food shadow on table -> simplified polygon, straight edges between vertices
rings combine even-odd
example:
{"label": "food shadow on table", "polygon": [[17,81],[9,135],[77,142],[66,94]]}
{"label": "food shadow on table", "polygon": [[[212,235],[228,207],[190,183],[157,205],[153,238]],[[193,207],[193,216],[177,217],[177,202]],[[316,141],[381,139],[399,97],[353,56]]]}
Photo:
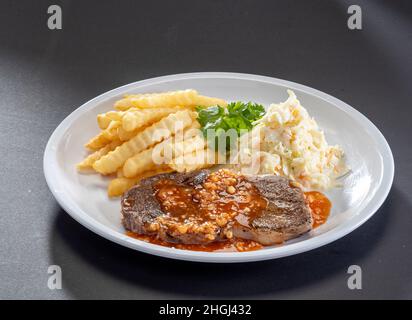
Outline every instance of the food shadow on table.
{"label": "food shadow on table", "polygon": [[347,269],[350,265],[357,264],[361,265],[365,258],[370,255],[384,238],[390,222],[389,216],[392,207],[405,196],[394,187],[383,205],[372,219],[346,237],[321,248],[297,255],[279,259],[251,263],[225,264],[196,263],[162,258],[134,251],[111,242],[93,233],[75,221],[56,204],[56,219],[50,242],[52,263],[61,266],[63,275],[63,289],[68,291],[71,296],[82,299],[127,299],[186,298],[190,299],[209,298],[249,298],[287,296],[294,290],[311,287],[318,282],[325,281],[334,276],[342,274],[342,286],[346,286]]}

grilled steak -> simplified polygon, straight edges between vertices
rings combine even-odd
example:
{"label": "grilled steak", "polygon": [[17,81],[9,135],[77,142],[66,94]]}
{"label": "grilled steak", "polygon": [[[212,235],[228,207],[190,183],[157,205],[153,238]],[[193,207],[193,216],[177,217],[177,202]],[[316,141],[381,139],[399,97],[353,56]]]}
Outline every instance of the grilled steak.
{"label": "grilled steak", "polygon": [[214,172],[207,170],[202,170],[189,173],[172,173],[162,174],[142,180],[140,184],[132,188],[122,196],[121,203],[124,227],[128,230],[140,234],[157,235],[160,239],[170,242],[193,244],[204,244],[233,237],[254,240],[265,245],[282,242],[306,232],[312,228],[312,218],[301,188],[291,185],[288,179],[276,176],[239,176],[228,170],[221,170]]}
{"label": "grilled steak", "polygon": [[169,242],[198,244],[211,242],[215,240],[221,239],[220,229],[216,227],[215,234],[215,239],[206,239],[204,233],[188,232],[182,233],[178,229],[174,230],[158,221],[167,215],[162,210],[160,203],[155,196],[155,184],[165,179],[171,180],[180,185],[187,185],[194,186],[201,185],[209,174],[208,170],[203,170],[185,174],[183,173],[169,173],[156,175],[142,180],[139,185],[132,188],[122,196],[121,203],[124,227],[128,230],[140,234],[144,234],[151,235],[156,234],[161,239]]}
{"label": "grilled steak", "polygon": [[305,201],[303,192],[299,187],[291,186],[290,182],[287,178],[272,175],[254,176],[246,178],[258,188],[262,196],[269,201],[267,207],[260,214],[249,220],[247,224],[237,223],[233,225],[233,233],[236,237],[253,240],[265,245],[280,243],[289,239],[294,238],[312,229],[312,216],[310,210]]}

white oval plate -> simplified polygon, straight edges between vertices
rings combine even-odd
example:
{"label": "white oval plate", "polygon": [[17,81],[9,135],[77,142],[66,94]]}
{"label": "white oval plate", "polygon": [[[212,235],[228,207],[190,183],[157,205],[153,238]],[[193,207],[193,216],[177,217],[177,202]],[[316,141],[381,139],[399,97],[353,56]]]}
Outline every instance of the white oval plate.
{"label": "white oval plate", "polygon": [[[117,243],[136,250],[164,257],[185,260],[207,262],[245,262],[272,259],[296,254],[320,247],[344,236],[358,227],[371,217],[382,204],[390,191],[394,174],[394,162],[390,148],[380,131],[364,116],[353,108],[332,96],[300,84],[268,77],[245,74],[208,72],[171,75],[132,83],[110,91],[90,100],[70,114],[56,129],[50,138],[46,147],[44,157],[44,172],[49,188],[60,205],[76,220],[94,232]],[[95,174],[86,175],[77,173],[75,166],[86,154],[83,146],[86,141],[97,133],[96,114],[112,110],[113,103],[125,94],[167,91],[192,88],[205,95],[220,97],[230,101],[238,100],[258,102],[267,105],[284,101],[287,97],[287,88],[294,90],[302,104],[318,122],[330,144],[339,144],[346,151],[347,161],[353,172],[343,182],[343,188],[326,192],[333,205],[331,215],[327,223],[305,235],[278,246],[266,247],[258,251],[244,252],[202,252],[174,249],[148,243],[126,236],[121,223],[120,206],[119,199],[111,200],[106,195],[107,179]]]}

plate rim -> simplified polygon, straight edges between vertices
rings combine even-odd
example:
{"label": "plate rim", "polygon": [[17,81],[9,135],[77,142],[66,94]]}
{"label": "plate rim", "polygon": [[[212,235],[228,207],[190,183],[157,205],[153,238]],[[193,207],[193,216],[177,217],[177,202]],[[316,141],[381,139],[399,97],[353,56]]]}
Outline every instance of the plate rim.
{"label": "plate rim", "polygon": [[[151,78],[130,83],[105,92],[87,101],[70,113],[56,128],[51,135],[46,145],[43,158],[43,171],[48,187],[59,204],[72,218],[93,232],[113,242],[138,251],[168,258],[189,261],[223,263],[250,262],[280,258],[312,250],[328,244],[345,236],[359,227],[373,216],[385,201],[392,187],[395,169],[394,159],[390,146],[381,132],[376,125],[360,112],[343,101],[328,94],[308,86],[285,80],[272,77],[245,73],[223,72],[196,72],[194,73],[182,73]],[[383,175],[375,194],[366,205],[358,214],[364,213],[355,223],[350,220],[318,236],[299,242],[293,243],[283,246],[248,252],[203,252],[175,249],[149,243],[123,235],[91,217],[79,207],[59,189],[59,182],[54,178],[53,173],[57,163],[56,152],[56,146],[73,121],[79,117],[86,111],[94,108],[99,101],[136,86],[143,87],[149,85],[176,80],[199,79],[203,78],[240,79],[263,82],[282,86],[302,91],[308,94],[313,95],[332,104],[362,124],[376,142],[381,155],[385,156],[383,160]],[[369,203],[373,203],[369,209]]]}

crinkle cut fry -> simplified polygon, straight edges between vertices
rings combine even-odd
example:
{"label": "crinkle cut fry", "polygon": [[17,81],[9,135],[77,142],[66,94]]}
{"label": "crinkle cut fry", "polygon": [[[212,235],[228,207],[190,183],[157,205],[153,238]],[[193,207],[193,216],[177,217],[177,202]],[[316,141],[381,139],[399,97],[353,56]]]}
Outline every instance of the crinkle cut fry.
{"label": "crinkle cut fry", "polygon": [[201,150],[197,150],[193,153],[185,154],[179,157],[174,159],[169,165],[172,169],[178,172],[189,172],[209,167],[216,163],[216,152],[208,148]]}
{"label": "crinkle cut fry", "polygon": [[180,106],[185,107],[208,106],[217,105],[226,106],[227,102],[222,99],[204,96],[199,95],[196,90],[187,90],[175,91],[164,93],[146,95],[138,97],[127,97],[116,102],[115,109],[123,111],[133,107],[143,109],[147,108],[170,107]]}
{"label": "crinkle cut fry", "polygon": [[127,159],[157,143],[169,137],[179,131],[191,125],[192,124],[194,115],[189,110],[184,110],[170,115],[166,117],[139,133],[134,137],[106,155],[94,163],[93,168],[98,172],[102,174],[109,174],[114,172],[124,164]]}
{"label": "crinkle cut fry", "polygon": [[175,107],[171,108],[166,108],[144,109],[138,110],[134,108],[132,110],[124,112],[122,119],[122,128],[127,131],[132,131],[144,126],[151,124],[155,122],[172,113],[174,113],[182,109],[181,107]]}
{"label": "crinkle cut fry", "polygon": [[86,148],[92,151],[96,151],[102,148],[111,142],[111,140],[106,137],[101,131],[99,134],[89,140],[85,145]]}
{"label": "crinkle cut fry", "polygon": [[141,175],[131,178],[121,177],[111,180],[108,186],[108,197],[115,197],[120,196],[129,189],[140,182],[142,179],[158,174],[170,172],[173,171],[169,167],[165,166],[160,166],[155,169],[151,171],[146,172]]}
{"label": "crinkle cut fry", "polygon": [[92,169],[93,164],[103,156],[113,150],[122,143],[122,142],[118,140],[114,140],[105,146],[89,155],[84,160],[77,164],[77,168],[80,172],[81,171],[89,169]]}
{"label": "crinkle cut fry", "polygon": [[124,112],[120,111],[109,111],[109,112],[98,114],[97,118],[97,122],[100,129],[104,130],[105,129],[109,126],[112,121],[122,121],[122,119]]}
{"label": "crinkle cut fry", "polygon": [[177,142],[174,136],[160,143],[149,149],[143,151],[128,159],[123,166],[123,173],[125,177],[132,177],[149,170],[161,164],[168,164],[175,158],[180,156],[185,153],[190,153],[196,150],[204,149],[206,144],[204,138],[200,135],[196,135],[196,136],[178,141]]}

